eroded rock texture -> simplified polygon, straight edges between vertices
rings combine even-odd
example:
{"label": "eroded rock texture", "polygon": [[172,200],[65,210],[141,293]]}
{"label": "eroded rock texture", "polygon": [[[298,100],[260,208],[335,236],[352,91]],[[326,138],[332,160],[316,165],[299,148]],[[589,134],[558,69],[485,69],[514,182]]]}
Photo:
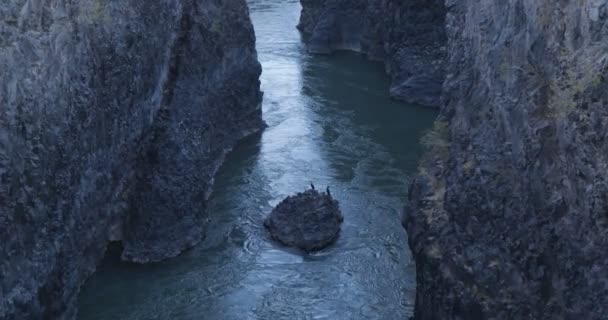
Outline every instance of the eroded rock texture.
{"label": "eroded rock texture", "polygon": [[391,95],[396,98],[421,105],[439,107],[441,89],[444,77],[444,63],[446,51],[446,38],[444,25],[445,11],[444,0],[300,0],[303,8],[298,28],[304,33],[309,50],[314,53],[330,53],[336,50],[352,50],[366,53],[371,59],[384,61],[388,72],[392,79]]}
{"label": "eroded rock texture", "polygon": [[173,256],[201,240],[206,200],[214,175],[226,153],[237,140],[261,128],[259,78],[260,68],[256,58],[253,30],[244,0],[174,0],[126,1],[6,0],[0,7],[0,180],[0,319],[49,319],[74,318],[74,303],[80,286],[102,256],[108,239],[122,240],[125,247],[123,258],[139,262],[154,261]]}
{"label": "eroded rock texture", "polygon": [[442,115],[425,141],[432,150],[421,167],[421,173],[411,190],[409,208],[405,210],[404,220],[417,266],[417,282],[416,319],[604,319],[608,313],[608,172],[606,156],[608,152],[608,82],[605,77],[608,66],[608,0],[563,1],[545,0],[521,0],[499,1],[447,0],[446,6],[449,10],[446,23],[449,40],[449,57]]}

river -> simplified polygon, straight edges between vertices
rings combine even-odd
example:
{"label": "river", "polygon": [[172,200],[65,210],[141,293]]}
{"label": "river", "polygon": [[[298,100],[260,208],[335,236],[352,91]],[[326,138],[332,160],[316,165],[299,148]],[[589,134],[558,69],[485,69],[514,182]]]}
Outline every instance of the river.
{"label": "river", "polygon": [[[156,264],[140,265],[120,262],[118,248],[112,245],[97,272],[85,283],[79,298],[79,320],[216,319],[239,320],[248,319],[407,319],[413,312],[415,292],[415,266],[407,245],[407,236],[400,224],[400,211],[406,199],[408,181],[414,172],[422,151],[419,140],[424,131],[430,127],[437,113],[433,110],[391,101],[388,96],[389,81],[380,63],[371,62],[356,53],[340,53],[330,56],[312,56],[307,53],[296,28],[300,7],[298,0],[249,0],[251,15],[256,30],[258,54],[264,70],[261,79],[264,93],[263,114],[269,127],[261,134],[243,141],[229,156],[218,174],[209,205],[209,219],[206,241],[172,260]],[[320,189],[330,186],[333,194],[340,202],[345,218],[340,238],[334,246],[312,255],[305,255],[272,242],[262,224],[264,218],[283,197],[307,188],[312,181]]]}

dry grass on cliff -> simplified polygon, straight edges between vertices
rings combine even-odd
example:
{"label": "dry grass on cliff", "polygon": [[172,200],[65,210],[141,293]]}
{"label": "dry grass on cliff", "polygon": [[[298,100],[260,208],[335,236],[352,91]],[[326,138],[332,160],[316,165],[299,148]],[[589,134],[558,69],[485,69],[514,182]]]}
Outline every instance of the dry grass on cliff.
{"label": "dry grass on cliff", "polygon": [[440,120],[436,120],[433,125],[433,128],[426,133],[421,139],[421,144],[430,152],[437,156],[442,158],[446,158],[448,154],[449,146],[449,133],[448,122]]}

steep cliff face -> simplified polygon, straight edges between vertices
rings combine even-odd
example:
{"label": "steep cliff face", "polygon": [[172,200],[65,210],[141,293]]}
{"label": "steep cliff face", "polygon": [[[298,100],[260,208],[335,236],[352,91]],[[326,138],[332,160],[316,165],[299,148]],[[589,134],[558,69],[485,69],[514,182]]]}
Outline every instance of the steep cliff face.
{"label": "steep cliff face", "polygon": [[480,1],[468,0],[447,0],[446,6],[449,10],[446,23],[449,40],[449,57],[441,117],[425,141],[432,150],[421,166],[420,175],[411,188],[410,205],[405,211],[404,220],[417,266],[417,284],[416,319],[605,319],[608,309],[608,192],[607,188],[608,82],[605,76],[608,66],[608,0],[561,1],[543,0]]}
{"label": "steep cliff face", "polygon": [[244,0],[214,0],[202,2],[191,0],[113,1],[9,0],[0,7],[0,172],[0,319],[50,319],[73,318],[76,311],[74,305],[79,286],[94,269],[109,240],[122,240],[125,248],[123,258],[139,262],[154,261],[173,256],[201,240],[206,199],[215,173],[224,155],[237,140],[261,128],[259,78],[260,68],[256,58],[253,30]]}
{"label": "steep cliff face", "polygon": [[387,0],[301,0],[302,10],[299,27],[305,36],[310,51],[314,53],[330,53],[336,50],[352,50],[367,54],[371,59],[384,61],[388,72],[392,79],[391,95],[396,98],[421,105],[437,107],[444,77],[444,63],[446,51],[446,38],[444,25],[445,11],[443,0],[413,0],[409,1]]}

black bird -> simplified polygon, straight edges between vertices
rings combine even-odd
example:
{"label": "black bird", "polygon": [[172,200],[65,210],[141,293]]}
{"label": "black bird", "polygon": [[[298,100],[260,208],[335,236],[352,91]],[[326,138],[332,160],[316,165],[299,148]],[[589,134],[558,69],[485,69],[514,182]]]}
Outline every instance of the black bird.
{"label": "black bird", "polygon": [[328,196],[333,197],[331,195],[329,186],[327,186],[326,191],[326,192]]}
{"label": "black bird", "polygon": [[310,185],[313,191],[314,189],[315,191],[315,187],[313,183],[310,184]]}

